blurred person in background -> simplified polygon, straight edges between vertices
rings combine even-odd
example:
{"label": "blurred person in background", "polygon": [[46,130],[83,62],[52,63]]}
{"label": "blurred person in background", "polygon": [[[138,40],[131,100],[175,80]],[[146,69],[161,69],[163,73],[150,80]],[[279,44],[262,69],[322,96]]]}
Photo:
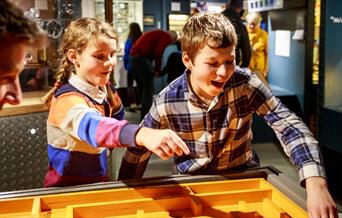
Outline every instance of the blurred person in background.
{"label": "blurred person in background", "polygon": [[186,68],[183,63],[182,61],[182,57],[181,44],[180,40],[177,40],[176,42],[168,46],[164,51],[162,60],[162,64],[163,74],[166,74],[168,84],[178,77],[183,74]]}
{"label": "blurred person in background", "polygon": [[[182,66],[183,64],[181,58],[180,46],[180,42],[178,40],[178,35],[177,31],[171,30],[168,32],[172,35],[173,39],[175,36],[176,40],[176,41],[167,46],[164,50],[162,55],[161,64],[161,72],[155,77],[154,78],[154,94],[158,94],[160,92],[168,85],[169,81],[169,75],[173,74],[174,73],[180,71],[178,70],[178,66]],[[181,73],[182,74],[185,68],[184,68]],[[173,73],[169,74],[169,72]],[[180,59],[179,57],[180,54]],[[169,65],[171,64],[172,66]]]}
{"label": "blurred person in background", "polygon": [[229,20],[233,25],[235,29],[238,39],[238,40],[235,51],[235,55],[236,65],[240,66],[241,67],[248,67],[251,57],[251,49],[247,30],[240,17],[240,15],[243,10],[243,0],[228,0],[226,4],[226,9],[222,12]]}
{"label": "blurred person in background", "polygon": [[32,48],[39,49],[45,45],[47,41],[46,33],[34,22],[25,17],[20,9],[6,0],[2,0],[0,3],[0,46],[1,50],[0,55],[0,110],[5,103],[13,104],[13,105],[21,103],[22,97],[22,93],[19,81],[19,75],[25,64],[25,57],[28,50]]}
{"label": "blurred person in background", "polygon": [[247,29],[249,37],[252,53],[251,60],[249,66],[250,69],[257,74],[260,79],[267,84],[268,62],[268,36],[267,32],[260,28],[260,24],[262,20],[261,14],[254,12],[247,14],[246,18],[247,24]]}
{"label": "blurred person in background", "polygon": [[128,111],[135,111],[135,108],[132,106],[135,104],[139,104],[141,101],[141,99],[138,99],[138,97],[135,92],[133,85],[135,79],[133,75],[132,69],[132,65],[130,61],[130,55],[131,49],[133,45],[139,38],[142,34],[141,28],[140,27],[138,23],[132,22],[134,23],[130,23],[129,28],[129,33],[127,39],[125,43],[124,54],[124,66],[127,71],[127,92],[129,100],[128,99],[129,104]]}
{"label": "blurred person in background", "polygon": [[132,70],[137,83],[139,93],[141,93],[141,102],[142,106],[141,113],[141,118],[142,120],[149,110],[152,104],[154,91],[154,85],[153,81],[155,76],[159,76],[161,72],[161,62],[162,56],[164,51],[167,46],[173,43],[177,40],[177,34],[173,31],[154,30],[145,33],[135,42],[131,50],[131,58]]}

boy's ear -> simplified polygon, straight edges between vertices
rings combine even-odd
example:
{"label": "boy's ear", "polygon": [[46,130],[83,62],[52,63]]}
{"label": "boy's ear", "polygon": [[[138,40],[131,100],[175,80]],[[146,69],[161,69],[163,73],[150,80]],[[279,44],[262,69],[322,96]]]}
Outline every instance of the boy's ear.
{"label": "boy's ear", "polygon": [[69,49],[67,52],[67,56],[68,60],[76,66],[79,67],[78,54],[78,52],[74,49]]}
{"label": "boy's ear", "polygon": [[187,69],[191,70],[192,66],[192,63],[190,58],[186,52],[183,52],[182,55],[182,60],[184,65]]}

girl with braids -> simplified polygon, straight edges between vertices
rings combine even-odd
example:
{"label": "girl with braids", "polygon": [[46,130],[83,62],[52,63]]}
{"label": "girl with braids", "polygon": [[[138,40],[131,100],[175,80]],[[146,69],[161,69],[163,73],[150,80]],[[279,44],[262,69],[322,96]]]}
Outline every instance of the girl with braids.
{"label": "girl with braids", "polygon": [[89,18],[81,18],[72,22],[64,34],[61,46],[63,57],[57,73],[55,86],[51,90],[44,98],[45,102],[50,108],[47,125],[49,168],[44,181],[44,187],[77,185],[97,182],[108,181],[107,170],[107,148],[124,147],[143,147],[153,152],[163,159],[167,159],[175,154],[180,155],[190,152],[183,142],[172,130],[156,130],[129,124],[123,118],[123,107],[120,99],[114,89],[109,83],[109,77],[116,63],[117,38],[114,29],[110,24]]}

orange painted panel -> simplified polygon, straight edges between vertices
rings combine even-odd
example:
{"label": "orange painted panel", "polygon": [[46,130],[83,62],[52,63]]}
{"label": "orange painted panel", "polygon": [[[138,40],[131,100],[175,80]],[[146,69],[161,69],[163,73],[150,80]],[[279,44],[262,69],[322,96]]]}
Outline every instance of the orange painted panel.
{"label": "orange painted panel", "polygon": [[105,190],[69,193],[30,197],[4,200],[0,200],[0,217],[65,217],[69,218],[84,217],[170,217],[229,217],[258,218],[264,217],[273,218],[287,218],[292,217],[296,218],[307,217],[307,213],[269,183],[263,179],[246,179],[190,183],[141,187],[111,189]]}

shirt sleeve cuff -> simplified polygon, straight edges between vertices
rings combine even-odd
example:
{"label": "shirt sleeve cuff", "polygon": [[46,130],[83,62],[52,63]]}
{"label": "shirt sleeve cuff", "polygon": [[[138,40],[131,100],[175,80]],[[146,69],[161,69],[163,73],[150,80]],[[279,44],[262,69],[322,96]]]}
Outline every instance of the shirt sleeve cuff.
{"label": "shirt sleeve cuff", "polygon": [[305,179],[309,178],[310,177],[321,177],[326,178],[324,167],[316,163],[307,163],[300,168],[298,173],[300,184],[303,187],[305,187]]}
{"label": "shirt sleeve cuff", "polygon": [[136,147],[135,138],[136,134],[139,130],[141,127],[141,126],[133,124],[127,124],[121,129],[119,137],[121,144],[127,147]]}

